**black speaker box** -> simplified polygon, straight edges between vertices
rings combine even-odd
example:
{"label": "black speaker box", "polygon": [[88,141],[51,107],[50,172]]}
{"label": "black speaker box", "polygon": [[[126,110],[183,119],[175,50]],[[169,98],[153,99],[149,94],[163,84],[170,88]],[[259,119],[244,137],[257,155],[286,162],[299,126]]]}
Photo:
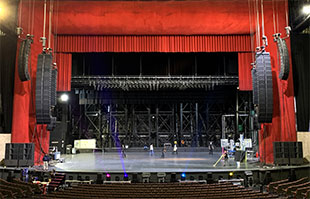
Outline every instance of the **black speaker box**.
{"label": "black speaker box", "polygon": [[274,156],[274,164],[283,165],[299,165],[303,163],[303,159],[302,142],[273,142]]}
{"label": "black speaker box", "polygon": [[34,151],[35,147],[34,143],[8,143],[6,144],[5,159],[5,165],[8,166],[20,167],[21,166],[33,166],[34,164]]}

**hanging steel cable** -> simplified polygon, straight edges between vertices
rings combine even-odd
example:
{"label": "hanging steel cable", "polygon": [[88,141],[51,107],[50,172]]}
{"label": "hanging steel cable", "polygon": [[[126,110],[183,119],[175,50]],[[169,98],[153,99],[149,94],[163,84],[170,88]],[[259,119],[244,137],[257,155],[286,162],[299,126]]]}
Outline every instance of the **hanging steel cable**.
{"label": "hanging steel cable", "polygon": [[256,7],[255,5],[256,13],[256,27],[257,43],[257,47],[260,47],[261,46],[260,41],[260,37],[261,39],[260,34],[260,25],[259,20],[260,22],[259,17],[259,9],[258,0],[256,0],[255,3]]}

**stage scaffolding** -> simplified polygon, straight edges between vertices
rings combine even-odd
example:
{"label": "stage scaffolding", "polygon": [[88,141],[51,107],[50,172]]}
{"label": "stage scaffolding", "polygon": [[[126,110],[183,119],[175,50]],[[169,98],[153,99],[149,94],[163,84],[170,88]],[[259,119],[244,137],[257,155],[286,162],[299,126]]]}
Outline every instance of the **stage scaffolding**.
{"label": "stage scaffolding", "polygon": [[[228,99],[224,100],[217,97],[208,97],[202,98],[200,93],[216,90],[217,87],[233,86],[236,88],[238,84],[238,78],[233,76],[217,77],[212,76],[207,77],[108,77],[78,76],[80,77],[72,77],[72,86],[79,102],[72,106],[71,117],[71,132],[75,139],[88,138],[96,138],[98,147],[103,148],[115,147],[117,143],[127,145],[130,147],[142,147],[151,143],[156,147],[161,147],[166,143],[172,143],[177,140],[179,147],[207,147],[212,140],[219,147],[222,134],[222,115],[229,114],[237,115],[235,121],[229,123],[229,127],[231,131],[236,132],[236,128],[240,123],[244,127],[244,131],[249,134],[252,131],[249,117],[244,117],[244,114],[250,115],[251,105],[251,96],[250,92],[241,92],[236,89],[236,98]],[[173,90],[178,90],[177,93],[183,93],[183,95],[167,95]],[[191,92],[196,89],[200,92]],[[225,97],[225,92],[220,94]]]}

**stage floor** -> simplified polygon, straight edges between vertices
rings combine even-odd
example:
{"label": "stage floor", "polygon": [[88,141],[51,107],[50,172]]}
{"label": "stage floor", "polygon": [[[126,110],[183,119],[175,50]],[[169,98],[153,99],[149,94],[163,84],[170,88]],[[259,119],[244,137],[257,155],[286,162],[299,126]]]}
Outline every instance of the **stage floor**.
{"label": "stage floor", "polygon": [[215,168],[213,164],[218,160],[221,155],[219,151],[210,156],[208,152],[181,152],[177,155],[173,155],[170,151],[166,153],[165,158],[161,158],[161,152],[157,152],[151,157],[148,152],[144,151],[142,152],[126,152],[127,158],[122,158],[121,154],[114,152],[108,152],[104,153],[100,152],[92,153],[83,153],[72,155],[61,155],[65,162],[56,164],[53,168],[57,171],[78,172],[125,172],[123,171],[130,172],[198,172],[244,170],[260,169],[260,162],[250,163],[241,163],[240,168],[238,168],[236,163],[233,159],[229,159],[225,165],[223,160],[219,162]]}

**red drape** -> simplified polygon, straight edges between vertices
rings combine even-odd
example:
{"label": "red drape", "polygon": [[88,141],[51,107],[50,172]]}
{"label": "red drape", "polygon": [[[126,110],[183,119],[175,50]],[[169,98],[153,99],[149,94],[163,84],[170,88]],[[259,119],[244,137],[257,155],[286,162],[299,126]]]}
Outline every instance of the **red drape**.
{"label": "red drape", "polygon": [[[49,133],[43,125],[36,125],[35,112],[35,93],[36,79],[37,61],[37,57],[42,51],[42,44],[39,40],[39,38],[43,33],[43,2],[35,1],[30,4],[24,1],[20,1],[23,5],[19,7],[22,8],[22,16],[20,24],[23,29],[23,34],[20,38],[25,38],[28,33],[34,35],[34,41],[31,47],[31,54],[29,58],[29,65],[31,77],[31,81],[22,82],[19,80],[18,73],[15,73],[14,98],[12,124],[11,143],[26,143],[31,142],[35,143],[35,164],[39,164],[42,162],[43,152],[48,152],[49,148]],[[31,12],[34,7],[35,13]],[[46,32],[48,32],[48,27],[46,27]],[[15,72],[17,69],[17,64],[15,67]]]}
{"label": "red drape", "polygon": [[251,40],[250,35],[214,35],[192,36],[153,36],[149,35],[145,36],[108,36],[104,35],[100,36],[60,35],[57,40],[57,52],[250,52]]}
{"label": "red drape", "polygon": [[254,62],[253,57],[253,53],[238,53],[238,64],[239,82],[239,90],[244,91],[248,91],[252,90],[252,84],[251,67],[251,62],[252,64]]}
{"label": "red drape", "polygon": [[[272,65],[273,87],[274,106],[273,119],[271,124],[262,125],[263,127],[259,134],[259,146],[261,158],[261,162],[272,163],[273,161],[273,142],[278,141],[297,141],[297,136],[295,124],[294,101],[294,95],[292,73],[292,68],[290,69],[290,73],[289,77],[287,81],[279,80],[279,72],[280,64],[277,58],[277,47],[276,43],[272,41],[272,35],[274,32],[272,20],[269,23],[265,21],[265,27],[266,35],[269,39],[269,45],[266,49],[267,52],[270,52]],[[275,7],[278,7],[279,12],[278,15],[278,21],[279,31],[282,35],[286,35],[284,27],[286,27],[285,6],[286,1],[275,1]],[[272,2],[268,2],[264,1],[264,5],[265,11],[268,10],[265,14],[265,19],[272,19],[273,17],[272,6]],[[286,41],[290,52],[290,41],[288,38]]]}
{"label": "red drape", "polygon": [[72,54],[66,53],[57,53],[56,57],[56,61],[58,69],[57,87],[57,91],[70,91],[71,89],[71,78],[72,60]]}

